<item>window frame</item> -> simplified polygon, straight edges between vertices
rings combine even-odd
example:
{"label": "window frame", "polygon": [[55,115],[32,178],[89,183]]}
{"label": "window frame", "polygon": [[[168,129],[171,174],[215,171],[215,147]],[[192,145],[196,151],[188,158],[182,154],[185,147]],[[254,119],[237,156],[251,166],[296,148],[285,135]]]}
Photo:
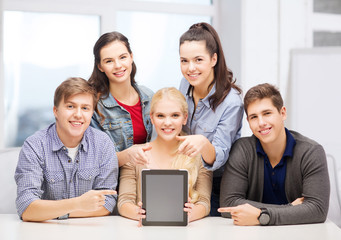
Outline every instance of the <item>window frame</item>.
{"label": "window frame", "polygon": [[[147,12],[170,13],[178,14],[201,15],[210,16],[214,27],[218,30],[219,8],[219,0],[213,0],[211,6],[203,5],[176,3],[155,2],[145,1],[121,0],[47,0],[0,0],[0,16],[2,20],[4,10],[5,11],[24,11],[35,12],[56,13],[79,14],[83,14],[98,15],[100,18],[100,34],[111,31],[116,28],[116,16],[118,11],[136,11]],[[4,83],[5,81],[3,71],[3,37],[0,40],[0,110],[0,149],[5,148],[4,130],[5,126],[4,113],[5,115],[4,100]],[[0,21],[0,31],[3,32],[3,20]]]}

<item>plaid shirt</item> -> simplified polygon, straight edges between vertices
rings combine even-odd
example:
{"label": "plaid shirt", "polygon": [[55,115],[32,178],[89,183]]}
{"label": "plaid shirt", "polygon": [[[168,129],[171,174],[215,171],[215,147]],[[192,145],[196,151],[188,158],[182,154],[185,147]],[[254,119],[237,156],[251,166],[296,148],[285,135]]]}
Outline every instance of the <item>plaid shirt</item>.
{"label": "plaid shirt", "polygon": [[[17,211],[20,217],[27,207],[34,201],[38,199],[53,200],[67,199],[77,197],[90,190],[111,189],[115,190],[117,185],[118,173],[118,162],[115,150],[114,145],[108,136],[104,133],[91,127],[86,130],[80,143],[78,153],[74,162],[68,155],[68,151],[59,138],[56,131],[56,124],[51,124],[47,129],[39,131],[27,139],[23,145],[20,153],[17,167],[15,173],[15,179],[17,186],[17,196],[16,203]],[[107,195],[104,207],[111,213],[116,203],[116,196]]]}

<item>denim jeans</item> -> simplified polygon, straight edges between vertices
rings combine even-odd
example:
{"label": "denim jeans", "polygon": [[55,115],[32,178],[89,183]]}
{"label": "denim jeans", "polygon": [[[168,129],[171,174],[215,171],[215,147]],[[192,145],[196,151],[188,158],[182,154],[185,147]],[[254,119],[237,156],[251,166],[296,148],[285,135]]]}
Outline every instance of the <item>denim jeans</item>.
{"label": "denim jeans", "polygon": [[219,200],[220,196],[220,185],[222,177],[214,177],[213,180],[212,190],[211,197],[211,210],[209,215],[212,216],[221,216],[221,215],[217,210],[220,206]]}

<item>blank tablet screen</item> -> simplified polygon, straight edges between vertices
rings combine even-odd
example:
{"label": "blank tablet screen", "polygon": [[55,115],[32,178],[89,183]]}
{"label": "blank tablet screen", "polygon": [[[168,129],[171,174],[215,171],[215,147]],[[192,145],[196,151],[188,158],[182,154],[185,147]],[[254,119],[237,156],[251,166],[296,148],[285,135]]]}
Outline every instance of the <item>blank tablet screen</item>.
{"label": "blank tablet screen", "polygon": [[187,200],[188,182],[188,172],[185,170],[142,170],[142,197],[143,207],[146,211],[146,219],[143,220],[143,225],[175,226],[176,225],[182,226],[187,224],[187,214],[183,211],[184,205]]}

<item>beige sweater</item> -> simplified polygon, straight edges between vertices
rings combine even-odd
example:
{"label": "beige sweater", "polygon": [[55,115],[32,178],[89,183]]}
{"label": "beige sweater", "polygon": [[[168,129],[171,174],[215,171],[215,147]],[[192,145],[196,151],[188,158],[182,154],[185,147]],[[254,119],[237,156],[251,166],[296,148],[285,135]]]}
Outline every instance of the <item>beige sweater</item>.
{"label": "beige sweater", "polygon": [[[132,203],[136,205],[140,200],[142,203],[141,196],[141,173],[142,169],[147,169],[146,165],[132,165],[130,162],[121,167],[120,171],[119,194],[117,207],[119,212],[123,204],[128,202]],[[204,206],[206,210],[206,215],[208,215],[210,211],[210,199],[212,184],[212,172],[204,168],[201,162],[199,170],[198,177],[194,186],[194,188],[199,194],[198,201],[194,204],[200,204]]]}

